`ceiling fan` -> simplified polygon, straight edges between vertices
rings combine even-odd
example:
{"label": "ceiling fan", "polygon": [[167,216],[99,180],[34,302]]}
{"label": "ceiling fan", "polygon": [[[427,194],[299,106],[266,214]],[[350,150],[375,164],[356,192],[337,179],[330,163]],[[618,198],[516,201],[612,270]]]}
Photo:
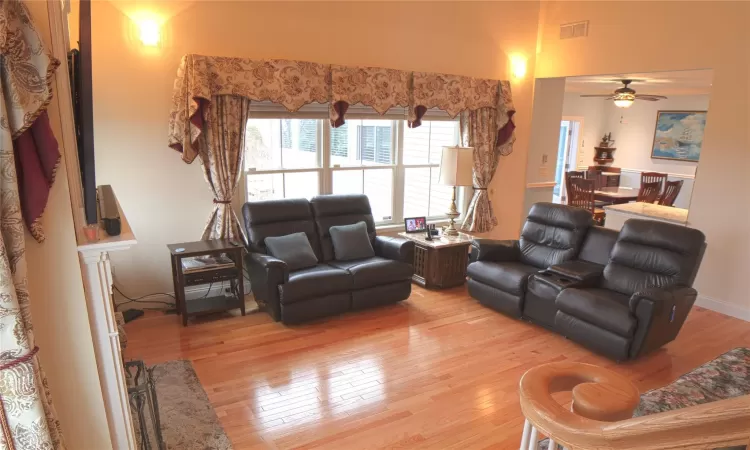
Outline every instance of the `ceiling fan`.
{"label": "ceiling fan", "polygon": [[622,83],[623,87],[615,90],[612,94],[585,94],[580,97],[604,97],[609,100],[614,100],[615,106],[622,108],[628,108],[633,104],[635,100],[656,101],[668,98],[666,96],[658,95],[636,94],[636,91],[627,86],[635,80],[624,79],[622,80],[615,80]]}

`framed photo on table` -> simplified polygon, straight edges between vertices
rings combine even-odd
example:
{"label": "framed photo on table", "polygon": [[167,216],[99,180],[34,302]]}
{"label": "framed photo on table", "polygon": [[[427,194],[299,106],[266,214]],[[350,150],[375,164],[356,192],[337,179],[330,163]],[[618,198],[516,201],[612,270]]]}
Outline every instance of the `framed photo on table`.
{"label": "framed photo on table", "polygon": [[426,217],[413,217],[411,218],[405,218],[404,223],[405,228],[405,232],[410,233],[425,232],[427,228]]}

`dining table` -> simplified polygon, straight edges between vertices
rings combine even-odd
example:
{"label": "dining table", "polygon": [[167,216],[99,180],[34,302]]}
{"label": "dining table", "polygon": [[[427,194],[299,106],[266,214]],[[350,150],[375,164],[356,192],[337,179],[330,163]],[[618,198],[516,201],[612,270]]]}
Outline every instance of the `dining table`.
{"label": "dining table", "polygon": [[594,199],[597,201],[601,201],[610,204],[620,204],[637,201],[639,189],[627,187],[602,187],[594,191]]}

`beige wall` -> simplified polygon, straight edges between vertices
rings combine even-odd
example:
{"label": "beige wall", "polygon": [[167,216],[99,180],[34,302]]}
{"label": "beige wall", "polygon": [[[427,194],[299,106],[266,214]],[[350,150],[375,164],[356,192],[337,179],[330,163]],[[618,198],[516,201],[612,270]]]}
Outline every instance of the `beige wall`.
{"label": "beige wall", "polygon": [[132,37],[129,6],[105,1],[93,2],[93,65],[96,165],[97,183],[112,185],[140,243],[128,253],[112,255],[117,283],[132,295],[172,291],[170,267],[165,244],[199,239],[213,200],[197,162],[189,166],[181,162],[178,154],[166,146],[166,133],[172,87],[180,57],[187,53],[260,58],[284,58],[353,65],[370,65],[409,70],[432,71],[499,79],[510,79],[508,54],[517,52],[529,56],[527,77],[512,84],[516,108],[517,140],[514,153],[502,159],[491,188],[493,204],[501,225],[492,234],[499,237],[517,236],[524,193],[524,178],[531,112],[532,84],[539,4],[535,2],[502,3],[416,2],[299,2],[191,2],[175,7],[173,2],[137,2],[138,9],[157,13],[161,7],[173,8],[163,28],[164,44],[160,51],[146,53]]}
{"label": "beige wall", "polygon": [[[565,84],[565,78],[551,78],[547,79],[537,79],[535,83],[533,103],[533,117],[531,123],[531,134],[527,160],[526,177],[526,187],[523,213],[519,219],[522,224],[525,220],[526,214],[534,203],[552,201],[553,187],[544,185],[555,181],[556,162],[558,149],[559,133],[563,104]],[[553,130],[557,130],[556,134]]]}
{"label": "beige wall", "polygon": [[[737,2],[692,2],[682,5],[672,2],[639,2],[636,10],[633,2],[607,2],[606,6],[598,2],[544,2],[542,6],[539,50],[536,69],[536,77],[553,77],[619,73],[700,69],[714,69],[709,120],[706,127],[700,167],[696,178],[689,218],[690,224],[707,234],[708,249],[696,283],[702,303],[727,313],[750,319],[750,299],[745,278],[750,271],[750,240],[747,228],[750,212],[747,207],[750,190],[750,152],[748,145],[749,56],[747,23],[750,18],[750,4]],[[559,41],[559,25],[580,20],[590,20],[589,37]]]}
{"label": "beige wall", "polygon": [[[26,241],[29,287],[34,328],[42,365],[47,375],[51,392],[68,449],[103,449],[111,448],[107,423],[90,330],[81,274],[77,252],[65,162],[62,158],[42,221],[47,238],[43,244],[38,244],[27,232]],[[46,2],[27,2],[36,26],[48,48],[50,44],[50,30],[48,24]],[[61,144],[60,120],[58,100],[55,96],[49,107],[48,112],[53,131]]]}

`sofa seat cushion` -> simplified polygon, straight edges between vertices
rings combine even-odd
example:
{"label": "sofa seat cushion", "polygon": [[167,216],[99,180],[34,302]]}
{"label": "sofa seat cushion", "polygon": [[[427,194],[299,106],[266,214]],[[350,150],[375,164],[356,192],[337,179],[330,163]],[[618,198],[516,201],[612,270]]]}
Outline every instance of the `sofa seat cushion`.
{"label": "sofa seat cushion", "polygon": [[286,283],[279,285],[279,295],[281,304],[289,304],[305,300],[332,294],[347,292],[352,289],[352,276],[347,271],[325,264],[319,264],[312,267],[290,272],[289,279]]}
{"label": "sofa seat cushion", "polygon": [[391,260],[376,256],[374,257],[355,260],[343,261],[334,260],[327,263],[330,265],[346,271],[353,277],[353,285],[354,289],[359,289],[382,285],[399,281],[410,280],[413,274],[413,270],[411,265],[398,261]]}
{"label": "sofa seat cushion", "polygon": [[629,297],[611,290],[596,288],[583,289],[569,288],[562,291],[556,299],[556,307],[569,315],[580,319],[623,337],[632,337],[637,324],[636,320],[630,313],[628,305]]}
{"label": "sofa seat cushion", "polygon": [[522,296],[525,292],[529,275],[538,272],[538,268],[518,262],[500,262],[478,261],[469,265],[467,269],[467,273],[470,278],[496,288],[513,295]]}

